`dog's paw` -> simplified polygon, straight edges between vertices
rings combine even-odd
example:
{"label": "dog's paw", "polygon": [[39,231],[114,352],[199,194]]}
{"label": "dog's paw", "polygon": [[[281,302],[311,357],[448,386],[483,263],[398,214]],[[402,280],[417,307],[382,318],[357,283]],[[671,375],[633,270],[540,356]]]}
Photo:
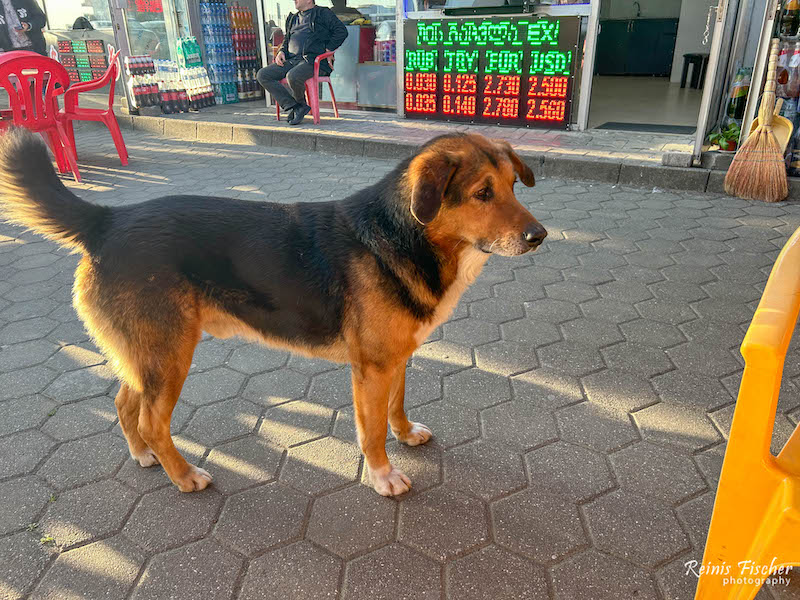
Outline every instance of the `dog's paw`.
{"label": "dog's paw", "polygon": [[140,466],[145,468],[154,466],[160,463],[154,452],[150,448],[146,448],[142,452],[137,455],[132,454],[132,458],[139,463]]}
{"label": "dog's paw", "polygon": [[410,446],[415,446],[428,442],[432,436],[432,432],[426,425],[419,423],[413,423],[407,434],[401,435],[394,434],[396,438],[399,441]]}
{"label": "dog's paw", "polygon": [[411,487],[411,481],[403,472],[389,465],[383,469],[370,472],[372,484],[377,493],[383,496],[393,496],[402,494],[408,492]]}
{"label": "dog's paw", "polygon": [[189,464],[189,469],[185,476],[175,482],[181,492],[190,492],[203,490],[212,482],[212,478],[210,474],[203,469]]}

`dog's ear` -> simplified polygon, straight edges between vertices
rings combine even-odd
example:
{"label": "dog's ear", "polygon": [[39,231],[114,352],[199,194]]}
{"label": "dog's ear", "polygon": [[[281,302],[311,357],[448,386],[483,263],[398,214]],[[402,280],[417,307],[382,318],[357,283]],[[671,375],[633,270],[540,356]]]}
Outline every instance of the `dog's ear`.
{"label": "dog's ear", "polygon": [[524,185],[527,187],[533,187],[535,184],[535,178],[533,172],[528,166],[514,151],[511,145],[506,140],[495,140],[495,141],[507,155],[511,161],[515,171]]}
{"label": "dog's ear", "polygon": [[431,222],[439,212],[445,193],[459,165],[459,160],[454,156],[448,153],[442,152],[426,151],[414,158],[410,164],[408,170],[411,193],[411,213],[418,222],[425,225]]}

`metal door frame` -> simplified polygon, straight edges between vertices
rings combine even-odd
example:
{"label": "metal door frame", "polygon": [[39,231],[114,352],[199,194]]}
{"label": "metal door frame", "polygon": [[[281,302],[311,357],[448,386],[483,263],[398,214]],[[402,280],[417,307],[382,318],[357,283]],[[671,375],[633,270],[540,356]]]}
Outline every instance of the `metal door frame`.
{"label": "metal door frame", "polygon": [[721,51],[725,30],[729,14],[729,8],[732,0],[718,0],[709,56],[698,118],[693,150],[693,158],[700,160],[706,136],[706,132],[710,119],[710,113],[714,97],[715,88],[721,71],[720,67]]}

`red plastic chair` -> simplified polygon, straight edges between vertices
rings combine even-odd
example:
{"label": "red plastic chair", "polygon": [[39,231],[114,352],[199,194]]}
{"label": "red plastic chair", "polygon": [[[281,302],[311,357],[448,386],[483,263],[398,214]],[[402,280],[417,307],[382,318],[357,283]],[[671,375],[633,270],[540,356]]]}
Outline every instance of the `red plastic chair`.
{"label": "red plastic chair", "polygon": [[[76,158],[70,147],[65,129],[58,117],[57,95],[63,93],[69,86],[69,76],[61,64],[49,58],[33,53],[0,59],[0,84],[8,94],[10,106],[11,121],[15,126],[24,127],[32,131],[41,133],[48,142],[61,172],[66,172],[67,164],[77,180],[81,181]],[[3,128],[10,124],[4,118]]]}
{"label": "red plastic chair", "polygon": [[[333,89],[330,77],[326,76],[319,76],[319,70],[320,62],[335,54],[333,52],[327,52],[320,55],[315,59],[314,68],[314,76],[305,81],[307,103],[311,106],[313,119],[314,124],[319,124],[320,120],[319,111],[319,83],[328,83],[335,116],[339,119],[339,114]],[[276,102],[276,118],[280,121],[280,107]],[[286,84],[288,80],[284,78],[281,83]]]}
{"label": "red plastic chair", "polygon": [[[64,98],[64,107],[59,114],[59,119],[64,125],[72,151],[77,157],[77,152],[72,121],[77,120],[101,122],[109,129],[122,165],[128,165],[128,153],[113,109],[115,85],[120,70],[119,63],[119,57],[120,51],[114,51],[113,47],[109,46],[109,66],[101,78],[86,82],[74,83],[66,92]],[[102,88],[109,84],[108,109],[92,109],[79,107],[79,93]]]}

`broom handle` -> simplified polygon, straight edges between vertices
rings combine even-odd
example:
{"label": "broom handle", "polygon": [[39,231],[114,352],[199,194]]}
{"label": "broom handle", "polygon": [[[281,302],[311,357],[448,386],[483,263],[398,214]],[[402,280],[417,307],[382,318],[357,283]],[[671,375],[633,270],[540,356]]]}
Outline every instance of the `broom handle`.
{"label": "broom handle", "polygon": [[779,39],[774,39],[772,43],[769,60],[768,72],[761,104],[759,111],[759,121],[760,125],[771,125],[775,102],[776,79],[776,75],[779,47]]}

